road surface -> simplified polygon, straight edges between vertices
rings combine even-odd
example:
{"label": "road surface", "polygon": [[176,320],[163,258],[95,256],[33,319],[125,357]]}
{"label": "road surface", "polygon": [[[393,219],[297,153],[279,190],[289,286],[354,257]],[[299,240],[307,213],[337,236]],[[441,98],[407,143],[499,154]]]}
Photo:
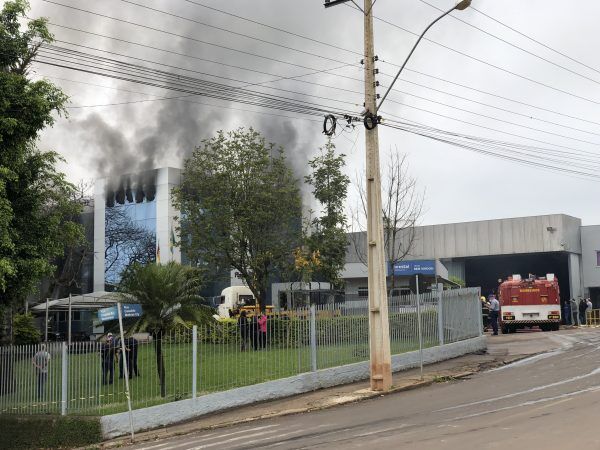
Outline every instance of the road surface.
{"label": "road surface", "polygon": [[332,449],[366,448],[379,449],[515,449],[568,449],[573,448],[600,449],[600,329],[551,336],[561,341],[561,349],[526,359],[508,366],[475,375],[467,380],[436,383],[428,387],[381,397],[358,403],[305,414],[288,416],[136,445],[128,448],[137,450],[240,449],[272,448],[277,449],[323,448]]}

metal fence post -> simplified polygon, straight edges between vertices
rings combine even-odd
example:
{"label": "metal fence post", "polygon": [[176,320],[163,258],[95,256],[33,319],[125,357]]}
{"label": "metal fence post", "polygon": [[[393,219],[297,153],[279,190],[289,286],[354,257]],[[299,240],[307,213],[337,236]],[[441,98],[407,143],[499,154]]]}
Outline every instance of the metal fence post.
{"label": "metal fence post", "polygon": [[316,309],[314,304],[310,306],[310,335],[311,357],[311,369],[313,372],[317,370],[317,353],[316,330]]}
{"label": "metal fence post", "polygon": [[420,378],[423,379],[423,338],[422,334],[421,313],[420,297],[419,288],[419,276],[420,275],[416,274],[416,298],[417,314],[418,334],[419,348],[420,370]]}
{"label": "metal fence post", "polygon": [[65,416],[67,412],[68,390],[68,350],[66,342],[62,342],[62,366],[61,389],[61,415]]}
{"label": "metal fence post", "polygon": [[444,329],[443,306],[442,302],[443,300],[443,284],[438,282],[437,286],[438,300],[437,308],[438,324],[438,330],[439,344],[440,346],[444,345]]}
{"label": "metal fence post", "polygon": [[195,324],[192,329],[192,398],[196,398],[197,394],[197,332],[198,328]]}

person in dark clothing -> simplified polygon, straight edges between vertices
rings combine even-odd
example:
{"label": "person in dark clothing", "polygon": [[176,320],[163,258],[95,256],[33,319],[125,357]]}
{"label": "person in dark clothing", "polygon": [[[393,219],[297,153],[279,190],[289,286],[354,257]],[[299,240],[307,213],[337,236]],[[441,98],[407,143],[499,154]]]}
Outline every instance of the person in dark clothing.
{"label": "person in dark clothing", "polygon": [[102,344],[100,351],[101,355],[102,379],[102,385],[113,384],[114,372],[114,362],[116,351],[115,345],[112,333],[108,333],[107,337],[106,342]]}
{"label": "person in dark clothing", "polygon": [[259,346],[259,334],[257,315],[255,314],[251,317],[250,326],[250,337],[252,341],[253,348],[254,350],[258,350]]}
{"label": "person in dark clothing", "polygon": [[239,316],[237,321],[238,327],[241,343],[241,351],[246,351],[246,344],[248,340],[249,334],[249,326],[246,311],[242,311]]}
{"label": "person in dark clothing", "polygon": [[132,376],[140,376],[139,371],[137,363],[138,355],[138,347],[139,343],[138,340],[133,337],[126,338],[126,344],[129,349],[128,357],[128,361],[129,377],[132,378]]}
{"label": "person in dark clothing", "polygon": [[565,325],[571,325],[571,301],[568,299],[564,301],[563,308],[563,320]]}
{"label": "person in dark clothing", "polygon": [[583,299],[579,299],[579,305],[578,307],[580,319],[580,324],[582,325],[586,325],[586,311],[588,307],[587,302]]}
{"label": "person in dark clothing", "polygon": [[139,371],[137,365],[137,358],[138,342],[134,337],[129,337],[124,339],[125,347],[125,356],[121,355],[120,353],[122,349],[120,342],[120,339],[117,339],[116,351],[119,353],[119,377],[121,380],[124,376],[124,372],[123,361],[126,360],[127,362],[128,376],[130,380],[134,375],[139,377]]}

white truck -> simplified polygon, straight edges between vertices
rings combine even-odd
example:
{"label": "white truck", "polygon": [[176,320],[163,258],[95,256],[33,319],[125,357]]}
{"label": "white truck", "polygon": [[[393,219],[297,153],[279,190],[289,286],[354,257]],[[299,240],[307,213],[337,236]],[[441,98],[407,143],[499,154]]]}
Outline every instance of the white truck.
{"label": "white truck", "polygon": [[245,286],[232,286],[224,289],[221,293],[219,304],[217,308],[218,318],[230,318],[230,311],[233,312],[245,306],[253,307],[256,303],[254,296],[249,288]]}

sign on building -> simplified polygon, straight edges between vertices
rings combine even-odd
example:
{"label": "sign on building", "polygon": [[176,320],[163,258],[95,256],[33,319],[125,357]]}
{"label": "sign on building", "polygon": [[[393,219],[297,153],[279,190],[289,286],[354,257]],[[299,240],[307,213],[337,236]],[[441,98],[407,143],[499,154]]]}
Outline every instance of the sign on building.
{"label": "sign on building", "polygon": [[436,260],[415,260],[413,261],[400,261],[395,263],[388,268],[389,275],[400,276],[427,275],[436,276]]}

